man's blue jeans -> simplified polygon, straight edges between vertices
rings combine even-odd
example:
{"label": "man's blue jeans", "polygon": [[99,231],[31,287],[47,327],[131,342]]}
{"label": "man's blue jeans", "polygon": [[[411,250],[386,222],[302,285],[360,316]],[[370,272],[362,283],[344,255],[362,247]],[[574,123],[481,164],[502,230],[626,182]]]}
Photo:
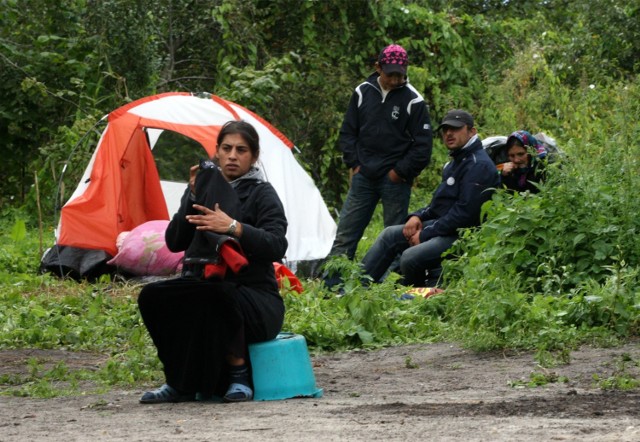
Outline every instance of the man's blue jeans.
{"label": "man's blue jeans", "polygon": [[383,207],[383,221],[385,227],[404,223],[407,215],[411,191],[411,183],[393,183],[386,174],[381,178],[373,180],[367,178],[358,173],[352,177],[351,186],[340,214],[336,236],[329,256],[345,255],[350,259],[354,258],[358,243],[370,221],[377,205],[381,199]]}
{"label": "man's blue jeans", "polygon": [[420,287],[437,287],[442,270],[442,254],[450,248],[458,236],[440,236],[431,238],[424,242],[411,247],[402,233],[403,225],[396,225],[384,229],[364,257],[362,262],[365,272],[376,282],[380,282],[385,273],[396,257],[400,254],[400,271],[403,276],[402,284]]}

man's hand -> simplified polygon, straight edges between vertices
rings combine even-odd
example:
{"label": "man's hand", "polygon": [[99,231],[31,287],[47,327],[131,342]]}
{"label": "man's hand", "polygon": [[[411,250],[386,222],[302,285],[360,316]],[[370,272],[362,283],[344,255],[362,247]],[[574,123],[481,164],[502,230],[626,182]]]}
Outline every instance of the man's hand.
{"label": "man's hand", "polygon": [[419,231],[414,234],[414,235],[410,237],[408,241],[410,245],[410,246],[414,246],[420,244],[420,235],[421,231]]}
{"label": "man's hand", "polygon": [[349,169],[349,181],[351,181],[352,177],[358,173],[359,173],[360,169],[361,166],[359,165],[357,166]]}
{"label": "man's hand", "polygon": [[394,169],[392,169],[388,172],[388,176],[390,180],[394,183],[398,184],[404,181],[404,179],[399,175],[398,175]]}
{"label": "man's hand", "polygon": [[408,219],[403,228],[403,235],[411,245],[416,245],[412,243],[414,237],[418,236],[418,242],[415,244],[419,243],[419,234],[422,229],[422,222],[418,216],[413,216]]}

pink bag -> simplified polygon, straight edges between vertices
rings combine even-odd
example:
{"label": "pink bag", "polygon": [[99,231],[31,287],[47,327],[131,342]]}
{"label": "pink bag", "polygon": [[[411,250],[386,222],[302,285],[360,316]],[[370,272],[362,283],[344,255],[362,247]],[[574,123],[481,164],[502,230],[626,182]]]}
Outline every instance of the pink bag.
{"label": "pink bag", "polygon": [[125,231],[118,236],[117,243],[122,243],[116,256],[106,263],[115,266],[120,270],[139,276],[165,276],[174,274],[179,271],[179,266],[185,252],[173,253],[167,248],[165,240],[165,233],[169,220],[156,220],[141,224],[125,235]]}

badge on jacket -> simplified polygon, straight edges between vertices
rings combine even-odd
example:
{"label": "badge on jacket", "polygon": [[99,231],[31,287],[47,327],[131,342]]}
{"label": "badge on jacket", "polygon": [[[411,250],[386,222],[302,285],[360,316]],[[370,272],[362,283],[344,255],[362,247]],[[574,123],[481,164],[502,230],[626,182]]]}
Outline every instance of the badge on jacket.
{"label": "badge on jacket", "polygon": [[455,178],[453,177],[449,177],[446,182],[447,182],[448,185],[451,186],[455,184]]}
{"label": "badge on jacket", "polygon": [[396,121],[399,117],[400,111],[400,107],[398,106],[394,106],[391,114],[391,118]]}

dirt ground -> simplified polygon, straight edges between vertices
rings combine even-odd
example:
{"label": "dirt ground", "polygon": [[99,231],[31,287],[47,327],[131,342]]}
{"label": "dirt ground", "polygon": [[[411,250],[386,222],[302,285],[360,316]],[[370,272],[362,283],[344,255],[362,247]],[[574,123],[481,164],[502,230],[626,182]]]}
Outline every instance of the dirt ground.
{"label": "dirt ground", "polygon": [[[640,345],[633,343],[613,349],[584,348],[572,352],[569,364],[545,370],[538,366],[531,353],[476,353],[454,345],[439,343],[388,348],[372,352],[358,351],[312,357],[317,386],[325,391],[323,397],[230,404],[204,402],[152,405],[142,405],[137,402],[144,389],[50,399],[32,399],[0,396],[0,441],[200,441],[233,440],[292,441],[310,440],[389,441],[431,440],[498,441],[640,441],[640,390],[622,391],[602,390],[594,384],[594,374],[603,379],[620,372],[621,361],[627,360],[626,372],[637,376]],[[96,356],[58,351],[0,351],[0,375],[27,369],[25,362],[30,356],[55,363],[63,358],[69,367],[91,366],[103,362]],[[559,381],[535,388],[524,386],[533,371]]]}

